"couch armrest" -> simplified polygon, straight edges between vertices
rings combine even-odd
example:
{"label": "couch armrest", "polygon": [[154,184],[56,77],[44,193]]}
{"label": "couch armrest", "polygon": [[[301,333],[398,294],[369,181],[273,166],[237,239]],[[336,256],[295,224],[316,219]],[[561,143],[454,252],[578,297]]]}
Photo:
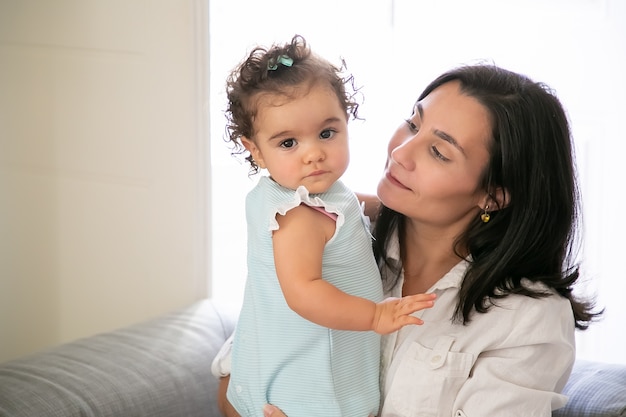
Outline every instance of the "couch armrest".
{"label": "couch armrest", "polygon": [[0,416],[50,417],[95,416],[127,417],[134,416],[167,417],[181,416],[198,417],[220,416],[216,403],[217,381],[210,371],[212,359],[234,328],[236,320],[235,314],[207,299],[193,304],[189,307],[137,325],[83,339],[0,365]]}

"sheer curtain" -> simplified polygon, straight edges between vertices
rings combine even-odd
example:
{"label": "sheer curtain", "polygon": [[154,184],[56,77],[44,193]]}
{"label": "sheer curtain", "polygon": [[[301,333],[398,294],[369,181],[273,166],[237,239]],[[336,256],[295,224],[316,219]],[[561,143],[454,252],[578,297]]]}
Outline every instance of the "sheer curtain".
{"label": "sheer curtain", "polygon": [[617,214],[624,205],[624,192],[626,141],[620,118],[626,113],[626,82],[622,74],[626,73],[626,7],[618,0],[483,1],[441,0],[422,1],[400,0],[324,0],[300,4],[297,8],[290,1],[212,0],[210,4],[210,62],[213,212],[213,296],[236,304],[240,302],[245,278],[245,232],[244,197],[255,181],[247,177],[247,166],[231,155],[224,141],[224,82],[227,72],[257,43],[285,42],[295,33],[303,34],[315,50],[331,60],[345,59],[366,98],[360,112],[366,121],[351,122],[351,165],[343,180],[354,189],[366,192],[374,192],[384,161],[386,143],[396,125],[409,114],[412,104],[425,85],[440,73],[458,64],[487,61],[524,73],[553,87],[569,113],[576,145],[584,208],[584,243],[581,258],[584,280],[579,293],[597,293],[598,304],[607,308],[604,319],[578,335],[578,357],[626,363],[626,337],[623,324],[626,320],[626,304],[619,297],[626,292],[620,259],[626,227]]}

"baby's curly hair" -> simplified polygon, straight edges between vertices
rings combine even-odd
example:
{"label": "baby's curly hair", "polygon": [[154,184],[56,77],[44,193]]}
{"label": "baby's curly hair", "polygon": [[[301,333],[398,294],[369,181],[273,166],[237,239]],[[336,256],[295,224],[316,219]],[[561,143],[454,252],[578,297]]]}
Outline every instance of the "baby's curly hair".
{"label": "baby's curly hair", "polygon": [[[353,75],[345,74],[346,66],[342,58],[340,67],[335,66],[325,59],[313,53],[302,36],[296,34],[290,42],[283,45],[274,45],[269,48],[258,46],[251,51],[246,59],[237,66],[229,75],[226,82],[227,106],[225,113],[227,120],[225,141],[232,145],[232,154],[237,155],[247,153],[240,139],[242,136],[253,140],[254,134],[253,122],[258,112],[259,98],[267,94],[293,97],[293,88],[304,84],[309,87],[317,83],[326,83],[335,92],[348,119],[358,119],[358,95],[359,89],[355,87]],[[260,169],[249,153],[245,158],[250,165],[250,175],[257,174]],[[284,58],[293,62],[285,64]]]}

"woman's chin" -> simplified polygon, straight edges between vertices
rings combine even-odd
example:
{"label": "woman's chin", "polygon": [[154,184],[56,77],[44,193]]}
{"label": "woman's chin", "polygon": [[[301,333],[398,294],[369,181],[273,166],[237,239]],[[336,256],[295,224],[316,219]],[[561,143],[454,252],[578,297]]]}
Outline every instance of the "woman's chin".
{"label": "woman's chin", "polygon": [[377,189],[377,195],[380,201],[383,205],[387,207],[395,210],[399,197],[399,193],[394,192],[394,188],[398,188],[391,185],[384,177],[379,183]]}

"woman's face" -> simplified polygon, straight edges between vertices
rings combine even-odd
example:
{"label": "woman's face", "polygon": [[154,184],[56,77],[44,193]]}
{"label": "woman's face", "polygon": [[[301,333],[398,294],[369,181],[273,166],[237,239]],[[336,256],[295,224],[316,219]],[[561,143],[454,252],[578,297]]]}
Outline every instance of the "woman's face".
{"label": "woman's face", "polygon": [[438,229],[451,227],[455,234],[465,229],[470,221],[478,215],[487,202],[487,194],[479,185],[481,176],[489,161],[488,147],[491,139],[491,121],[486,108],[475,99],[461,93],[459,81],[453,81],[438,87],[416,105],[412,116],[397,129],[388,146],[388,155],[384,174],[378,185],[377,194],[384,205],[408,217],[413,223],[432,226]]}

